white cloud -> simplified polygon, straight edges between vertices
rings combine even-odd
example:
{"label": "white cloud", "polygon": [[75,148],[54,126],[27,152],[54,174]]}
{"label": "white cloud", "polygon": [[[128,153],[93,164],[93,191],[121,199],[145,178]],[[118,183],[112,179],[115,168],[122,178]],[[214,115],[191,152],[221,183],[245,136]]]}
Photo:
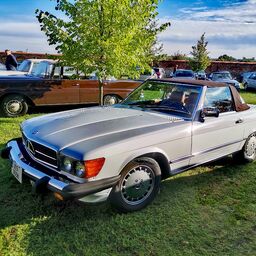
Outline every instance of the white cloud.
{"label": "white cloud", "polygon": [[159,40],[164,44],[164,52],[168,54],[172,54],[175,52],[180,51],[186,54],[190,53],[192,45],[195,45],[197,41],[204,32],[206,32],[206,38],[209,42],[208,47],[211,57],[217,57],[223,54],[228,54],[238,58],[247,57],[256,57],[256,35],[255,24],[251,24],[224,22],[201,21],[189,20],[172,20],[172,26],[159,35]]}
{"label": "white cloud", "polygon": [[238,23],[244,22],[245,23],[256,23],[256,0],[249,0],[243,3],[236,3],[230,4],[224,8],[220,9],[212,10],[205,10],[208,8],[202,7],[204,9],[190,8],[185,8],[185,13],[183,8],[183,12],[188,16],[186,16],[186,18],[196,20],[202,20],[223,21],[228,21]]}
{"label": "white cloud", "polygon": [[166,22],[167,20],[171,20],[172,26],[159,35],[159,39],[164,43],[164,50],[168,55],[178,51],[189,54],[191,50],[191,46],[196,44],[197,41],[204,32],[206,32],[206,37],[209,42],[208,48],[210,52],[211,57],[217,57],[223,54],[231,55],[238,58],[247,57],[256,57],[256,0],[249,0],[243,3],[233,2],[228,1],[226,7],[221,9],[211,10],[207,9],[204,7],[186,8],[181,9],[181,15],[178,15],[178,18],[174,20],[170,17],[161,20],[161,22]]}
{"label": "white cloud", "polygon": [[14,51],[20,50],[25,51],[27,50],[31,52],[52,53],[56,52],[53,47],[48,45],[47,39],[43,32],[40,30],[40,26],[36,19],[30,19],[25,16],[19,16],[19,20],[18,18],[17,21],[12,21],[8,20],[0,19],[0,49],[2,50],[11,48],[10,49]]}

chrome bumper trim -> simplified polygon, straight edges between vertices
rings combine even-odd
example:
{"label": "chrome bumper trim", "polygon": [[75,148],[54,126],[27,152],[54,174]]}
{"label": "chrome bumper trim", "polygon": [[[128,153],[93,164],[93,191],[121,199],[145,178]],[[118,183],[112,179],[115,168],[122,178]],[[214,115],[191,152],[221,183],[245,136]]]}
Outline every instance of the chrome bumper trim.
{"label": "chrome bumper trim", "polygon": [[16,162],[23,170],[24,174],[36,181],[46,176],[50,178],[49,183],[48,181],[47,188],[50,190],[54,192],[60,191],[64,191],[62,190],[70,184],[65,183],[54,178],[36,169],[28,164],[24,158],[19,148],[17,141],[12,141],[8,142],[7,147],[11,147],[10,154],[10,160],[12,160]]}

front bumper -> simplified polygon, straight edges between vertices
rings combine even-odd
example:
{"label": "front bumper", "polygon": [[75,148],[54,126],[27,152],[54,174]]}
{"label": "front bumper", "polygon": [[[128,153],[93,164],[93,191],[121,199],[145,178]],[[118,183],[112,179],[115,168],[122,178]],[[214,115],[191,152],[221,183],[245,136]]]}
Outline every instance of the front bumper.
{"label": "front bumper", "polygon": [[90,181],[83,183],[67,183],[62,181],[58,179],[58,172],[50,174],[51,169],[47,174],[35,167],[35,164],[32,159],[28,159],[28,157],[23,155],[21,148],[21,142],[18,138],[17,140],[13,140],[7,143],[6,149],[4,149],[1,153],[2,158],[8,158],[16,163],[22,170],[22,175],[26,176],[35,182],[35,186],[36,192],[45,188],[51,191],[59,194],[64,199],[78,199],[88,195],[93,194],[112,187],[119,181],[121,175],[113,177],[94,181]]}

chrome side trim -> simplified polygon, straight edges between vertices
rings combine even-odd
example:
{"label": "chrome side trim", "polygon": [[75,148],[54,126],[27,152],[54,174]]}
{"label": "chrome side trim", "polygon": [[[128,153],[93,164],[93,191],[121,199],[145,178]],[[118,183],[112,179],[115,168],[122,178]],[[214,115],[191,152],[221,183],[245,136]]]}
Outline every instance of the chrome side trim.
{"label": "chrome side trim", "polygon": [[207,153],[211,152],[212,151],[220,149],[225,147],[230,146],[237,143],[240,143],[246,140],[236,140],[238,141],[234,141],[229,143],[223,144],[219,146],[210,148],[203,151],[201,151],[197,152],[192,155],[193,157]]}
{"label": "chrome side trim", "polygon": [[23,170],[24,174],[35,180],[38,180],[46,176],[50,178],[47,188],[51,190],[52,191],[62,191],[68,184],[58,180],[46,174],[39,171],[31,166],[24,161],[26,161],[21,153],[17,143],[16,141],[10,141],[7,145],[7,147],[11,147],[10,156],[11,160],[16,162]]}
{"label": "chrome side trim", "polygon": [[169,164],[172,164],[180,162],[186,160],[190,158],[195,157],[199,155],[205,154],[213,151],[216,150],[229,146],[230,146],[237,143],[245,142],[245,139],[241,140],[239,140],[229,143],[223,144],[219,146],[210,148],[206,150],[197,152],[193,154],[179,158],[169,162]]}

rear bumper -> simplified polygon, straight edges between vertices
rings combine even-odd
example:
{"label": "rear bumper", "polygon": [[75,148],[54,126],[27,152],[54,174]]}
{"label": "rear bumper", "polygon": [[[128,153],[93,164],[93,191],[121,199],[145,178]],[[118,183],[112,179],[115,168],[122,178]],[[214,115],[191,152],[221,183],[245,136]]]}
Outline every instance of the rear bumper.
{"label": "rear bumper", "polygon": [[[36,192],[45,188],[51,191],[59,194],[64,199],[72,199],[76,198],[78,199],[88,195],[93,194],[112,187],[119,181],[121,175],[113,177],[100,180],[92,181],[84,183],[66,183],[58,179],[58,175],[57,172],[52,175],[47,174],[37,168],[35,168],[31,159],[26,159],[22,153],[21,146],[21,142],[18,140],[13,140],[8,142],[6,147],[1,153],[1,158],[8,158],[16,163],[22,170],[22,175],[26,176],[31,180],[35,181],[35,186]],[[52,172],[52,170],[49,171]]]}

